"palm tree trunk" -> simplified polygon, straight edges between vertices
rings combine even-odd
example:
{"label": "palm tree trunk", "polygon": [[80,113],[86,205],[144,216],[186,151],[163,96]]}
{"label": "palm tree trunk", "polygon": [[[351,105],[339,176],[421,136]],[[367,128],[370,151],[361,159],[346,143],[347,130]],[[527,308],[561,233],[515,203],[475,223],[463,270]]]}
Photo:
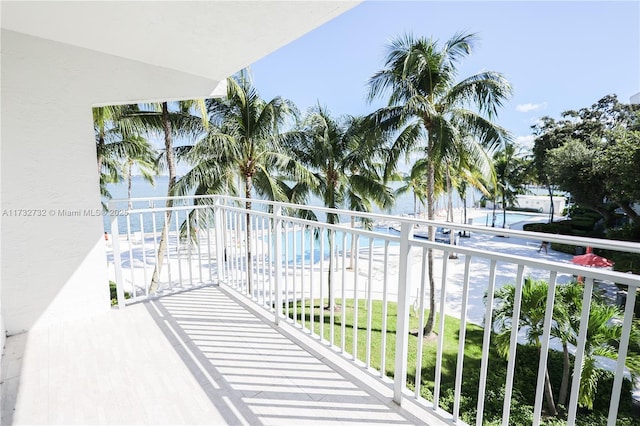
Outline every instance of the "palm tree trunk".
{"label": "palm tree trunk", "polygon": [[[162,122],[165,146],[165,153],[168,167],[169,179],[167,194],[168,198],[172,196],[176,180],[176,170],[175,159],[173,153],[171,128],[171,124],[169,118],[168,105],[166,101],[161,104],[162,112]],[[157,256],[157,260],[152,277],[148,293],[152,294],[157,292],[159,276],[161,271],[165,253],[167,241],[165,236],[170,228],[170,224],[172,213],[171,208],[173,205],[173,199],[167,198],[166,205],[165,220],[159,244]]]}
{"label": "palm tree trunk", "polygon": [[[447,164],[446,171],[446,175],[445,175],[447,191],[448,198],[447,199],[447,221],[454,222],[453,206],[452,199],[452,188],[451,184],[450,171]],[[452,232],[451,235],[452,237]]]}
{"label": "palm tree trunk", "polygon": [[553,416],[557,416],[558,413],[554,403],[553,395],[550,381],[548,367],[545,367],[545,391],[544,389],[546,404],[547,402],[547,410],[548,415]]}
{"label": "palm tree trunk", "polygon": [[503,217],[503,223],[502,227],[505,228],[506,228],[506,196],[503,192],[502,199]]}
{"label": "palm tree trunk", "polygon": [[105,144],[103,133],[101,132],[97,146],[97,153],[98,151],[97,162],[98,174],[100,175],[102,171],[103,156],[102,152],[104,148],[103,148]]}
{"label": "palm tree trunk", "polygon": [[463,195],[462,200],[463,198],[463,224],[467,224],[467,200],[466,191]]}
{"label": "palm tree trunk", "polygon": [[[431,132],[429,132],[427,151],[427,220],[434,220],[435,216],[434,212],[435,196],[435,166],[433,156],[433,142]],[[433,264],[433,250],[428,247],[427,252],[429,291],[429,313],[423,331],[424,336],[429,336],[433,330],[435,318],[435,298],[434,289],[435,291]],[[435,234],[433,226],[429,225],[428,228],[429,240],[435,241]]]}
{"label": "palm tree trunk", "polygon": [[251,216],[250,211],[252,207],[251,199],[252,179],[252,175],[247,175],[245,182],[245,197],[247,200],[245,204],[246,212],[246,236],[247,258],[247,285],[249,295],[253,297],[252,274],[252,262],[251,239]]}
{"label": "palm tree trunk", "polygon": [[132,170],[133,162],[132,160],[128,160],[127,165],[127,185],[128,203],[128,207],[130,211],[132,208],[132,204],[131,200],[132,196]]}
{"label": "palm tree trunk", "polygon": [[558,399],[558,405],[566,406],[566,402],[568,391],[568,387],[570,376],[570,363],[568,347],[567,343],[563,341],[563,375],[560,389]]}
{"label": "palm tree trunk", "polygon": [[[452,198],[452,188],[450,174],[450,170],[447,164],[445,177],[446,181],[447,195],[447,221],[453,223],[454,221],[453,205]],[[453,229],[450,229],[449,235],[450,245],[454,245],[454,234]],[[452,253],[450,253],[450,258],[454,258]]]}
{"label": "palm tree trunk", "polygon": [[[545,375],[544,392],[544,396],[545,402],[547,406],[547,414],[551,416],[557,416],[558,413],[554,402],[552,390],[549,375],[548,367],[545,364]],[[541,355],[541,349],[538,345],[538,352],[539,358]]]}
{"label": "palm tree trunk", "polygon": [[495,193],[494,192],[493,200],[492,219],[492,223],[491,227],[495,227],[496,214],[497,202],[497,197]]}

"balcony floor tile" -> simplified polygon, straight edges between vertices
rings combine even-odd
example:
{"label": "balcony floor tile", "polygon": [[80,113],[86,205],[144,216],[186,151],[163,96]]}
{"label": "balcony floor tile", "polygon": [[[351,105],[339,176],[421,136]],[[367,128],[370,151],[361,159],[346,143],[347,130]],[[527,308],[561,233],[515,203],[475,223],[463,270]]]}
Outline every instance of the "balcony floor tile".
{"label": "balcony floor tile", "polygon": [[391,403],[388,387],[381,393],[350,374],[363,372],[319,343],[299,332],[306,344],[291,338],[292,327],[285,323],[276,327],[260,314],[226,289],[211,286],[134,305],[85,320],[61,324],[8,338],[2,366],[2,424],[249,424],[253,425],[314,424],[425,424],[423,413],[401,408]]}

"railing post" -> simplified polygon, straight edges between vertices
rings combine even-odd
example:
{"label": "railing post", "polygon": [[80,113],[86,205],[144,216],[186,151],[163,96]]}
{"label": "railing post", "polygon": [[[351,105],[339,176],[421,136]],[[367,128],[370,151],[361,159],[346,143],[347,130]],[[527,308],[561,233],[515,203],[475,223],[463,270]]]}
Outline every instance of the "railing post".
{"label": "railing post", "polygon": [[273,230],[275,254],[274,259],[275,276],[274,279],[275,304],[274,308],[275,324],[278,325],[280,320],[282,307],[281,281],[282,273],[282,210],[280,206],[274,206],[273,215]]}
{"label": "railing post", "polygon": [[397,312],[395,365],[394,384],[393,401],[401,406],[402,398],[402,394],[406,385],[408,345],[409,321],[409,315],[411,284],[411,248],[409,240],[413,235],[413,224],[404,222],[401,226],[400,241],[398,291]]}
{"label": "railing post", "polygon": [[224,277],[224,266],[226,259],[224,243],[224,233],[226,233],[224,222],[222,206],[219,198],[215,201],[214,212],[214,218],[216,230],[215,238],[216,248],[217,270],[217,275],[218,285],[222,284]]}
{"label": "railing post", "polygon": [[635,301],[637,294],[636,287],[629,286],[628,291],[623,320],[623,325],[622,334],[620,338],[620,345],[618,351],[618,355],[614,377],[613,387],[609,410],[607,426],[616,425],[617,414],[619,407],[622,383],[624,375],[625,365],[629,343],[634,313]]}
{"label": "railing post", "polygon": [[[124,283],[122,272],[121,256],[118,223],[118,215],[114,215],[113,214],[111,224],[112,252],[115,271],[116,289],[118,308],[121,309],[125,307],[125,295],[123,287]],[[108,209],[115,212],[115,206],[109,202]]]}

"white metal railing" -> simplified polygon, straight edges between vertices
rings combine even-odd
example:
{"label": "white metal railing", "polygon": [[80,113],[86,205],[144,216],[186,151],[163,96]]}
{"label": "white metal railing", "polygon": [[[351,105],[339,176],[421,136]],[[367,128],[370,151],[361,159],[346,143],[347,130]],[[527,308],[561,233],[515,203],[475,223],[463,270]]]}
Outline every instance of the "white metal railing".
{"label": "white metal railing", "polygon": [[[595,282],[611,282],[629,286],[609,414],[609,425],[616,423],[637,288],[640,284],[640,276],[580,266],[561,260],[552,261],[531,254],[536,250],[525,244],[508,246],[508,241],[547,241],[640,253],[640,245],[626,242],[544,234],[339,210],[253,200],[253,210],[247,211],[244,206],[246,199],[220,196],[171,197],[172,207],[166,207],[167,198],[133,199],[127,215],[112,217],[112,256],[119,306],[156,296],[214,283],[234,288],[274,314],[274,322],[287,321],[386,378],[389,322],[389,302],[396,302],[397,310],[393,389],[395,402],[400,403],[407,394],[408,352],[409,318],[412,307],[423,325],[427,295],[435,299],[438,322],[435,379],[432,401],[426,401],[420,396],[423,346],[422,328],[418,331],[415,380],[411,385],[415,399],[452,424],[465,424],[459,419],[467,322],[492,324],[494,290],[505,283],[522,284],[527,275],[548,280],[549,286],[536,391],[533,424],[539,424],[542,412],[545,371],[550,346],[555,287],[577,276],[585,277],[583,307],[568,409],[568,424],[575,424],[579,379],[581,373],[590,304]],[[461,320],[455,375],[453,410],[446,412],[440,408],[445,313]],[[492,327],[485,327],[483,340],[476,423],[482,425]],[[503,425],[509,424],[511,395],[513,390],[516,348],[520,329],[513,327],[506,374]],[[416,234],[430,227],[448,227],[452,232],[470,233],[473,237],[456,245],[421,238]],[[331,211],[340,215],[343,222],[333,225],[299,218],[296,213],[309,209],[321,215]],[[430,249],[434,255],[435,288],[433,296],[429,292],[427,269]],[[513,324],[517,324],[520,313],[521,285],[516,285]],[[371,230],[349,226],[352,217],[359,224],[369,221],[387,226]],[[373,315],[379,315],[381,341],[376,344],[372,337]],[[160,259],[156,292],[150,293],[151,280]],[[127,208],[128,200],[113,200],[109,209]],[[358,306],[366,306],[364,324],[359,323]],[[163,238],[167,242],[161,259],[157,254]],[[363,352],[358,345],[358,335],[365,333]],[[374,312],[373,301],[381,301],[381,312]],[[347,315],[352,318],[353,327],[347,330]],[[377,350],[379,361],[374,367],[372,359]],[[350,332],[353,345],[346,344]],[[495,243],[481,243],[492,238]]]}

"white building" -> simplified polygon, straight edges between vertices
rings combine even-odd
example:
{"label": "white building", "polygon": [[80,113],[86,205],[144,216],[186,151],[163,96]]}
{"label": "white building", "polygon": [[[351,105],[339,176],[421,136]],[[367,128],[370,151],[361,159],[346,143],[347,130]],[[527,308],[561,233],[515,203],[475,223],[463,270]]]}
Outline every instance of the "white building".
{"label": "white building", "polygon": [[[549,196],[539,195],[517,195],[517,205],[521,208],[530,208],[535,209],[542,213],[550,213],[551,209],[551,200]],[[566,201],[564,196],[554,196],[553,199],[554,213],[557,215],[561,214],[565,207]]]}
{"label": "white building", "polygon": [[[386,235],[385,251],[399,238],[396,271],[386,272],[387,253],[379,270],[368,267],[368,280],[383,283],[392,275],[395,285],[383,286],[398,301],[393,386],[347,358],[349,348],[337,352],[280,318],[283,303],[262,300],[265,310],[254,309],[254,301],[227,285],[207,288],[227,302],[207,305],[190,295],[194,321],[187,321],[184,301],[175,304],[175,315],[154,303],[134,305],[121,310],[110,310],[102,216],[90,214],[101,208],[91,107],[99,105],[199,98],[217,95],[225,78],[316,27],[357,5],[357,1],[222,1],[36,2],[2,1],[1,78],[0,239],[1,243],[0,336],[9,335],[1,379],[2,413],[19,424],[224,424],[259,424],[258,415],[268,423],[303,424],[315,419],[336,423],[452,424],[457,412],[449,414],[410,393],[407,384],[409,317],[414,279],[410,259],[430,245],[448,253],[455,248],[411,238],[417,219],[403,219],[400,237]],[[594,279],[614,281],[638,288],[638,276],[530,258],[535,248],[523,243],[504,253],[460,246],[454,250],[466,256],[461,286],[455,290],[465,306],[470,287],[483,293],[482,280],[492,295],[497,276],[522,280],[529,266],[544,267],[544,276],[585,276],[586,289],[593,287]],[[549,241],[638,252],[637,244],[551,235]],[[542,346],[533,421],[540,422],[551,320],[547,324]],[[486,228],[487,238],[509,236],[510,244],[523,237],[521,231]],[[610,412],[616,420],[622,373],[616,375]],[[470,281],[471,257],[483,262],[478,271],[484,279]],[[216,326],[201,350],[196,344],[200,329]],[[439,313],[445,313],[447,270],[444,264]],[[490,333],[485,333],[482,359],[485,374],[489,361]],[[360,280],[357,255],[352,272],[354,295]],[[215,259],[226,266],[226,252],[221,243]],[[569,406],[569,424],[578,411],[575,396]],[[511,397],[506,396],[502,417],[508,422]],[[320,407],[331,416],[322,418],[306,406]],[[276,262],[274,277],[279,277],[288,263]],[[632,315],[626,315],[623,336],[629,336]],[[487,383],[485,375],[478,387],[482,404]],[[506,375],[506,388],[511,388],[514,377],[512,368]],[[464,359],[465,338],[459,340],[459,360]],[[616,372],[623,372],[625,354],[620,354]],[[212,343],[217,344],[223,359],[214,359]],[[585,348],[586,327],[575,346]],[[629,292],[627,312],[633,308],[635,293]],[[461,330],[465,330],[466,312],[460,309]],[[367,337],[369,350],[383,349]],[[290,415],[278,423],[274,411]],[[366,236],[367,230],[349,229],[352,234]],[[511,341],[514,355],[518,336],[514,332]],[[443,359],[438,356],[436,371],[442,371]],[[440,395],[439,378],[435,378],[435,395]],[[574,381],[572,395],[577,396],[579,379]],[[196,331],[191,336],[184,331],[193,324]],[[481,295],[468,300],[483,305]],[[273,222],[283,220],[275,208]],[[588,306],[590,295],[586,290],[583,305]],[[278,242],[274,257],[282,257]],[[392,400],[411,413],[401,412]],[[538,241],[547,236],[531,234]],[[427,282],[423,275],[421,296]],[[427,269],[419,263],[415,272]],[[253,369],[245,369],[248,357]],[[239,253],[242,244],[232,244]]]}
{"label": "white building", "polygon": [[34,2],[2,1],[1,76],[2,121],[1,160],[2,242],[1,336],[14,334],[52,323],[95,314],[110,309],[101,217],[68,217],[57,213],[63,210],[94,210],[100,208],[92,114],[92,107],[109,104],[211,97],[225,78],[358,4],[358,1],[250,2],[225,1],[119,2]]}

